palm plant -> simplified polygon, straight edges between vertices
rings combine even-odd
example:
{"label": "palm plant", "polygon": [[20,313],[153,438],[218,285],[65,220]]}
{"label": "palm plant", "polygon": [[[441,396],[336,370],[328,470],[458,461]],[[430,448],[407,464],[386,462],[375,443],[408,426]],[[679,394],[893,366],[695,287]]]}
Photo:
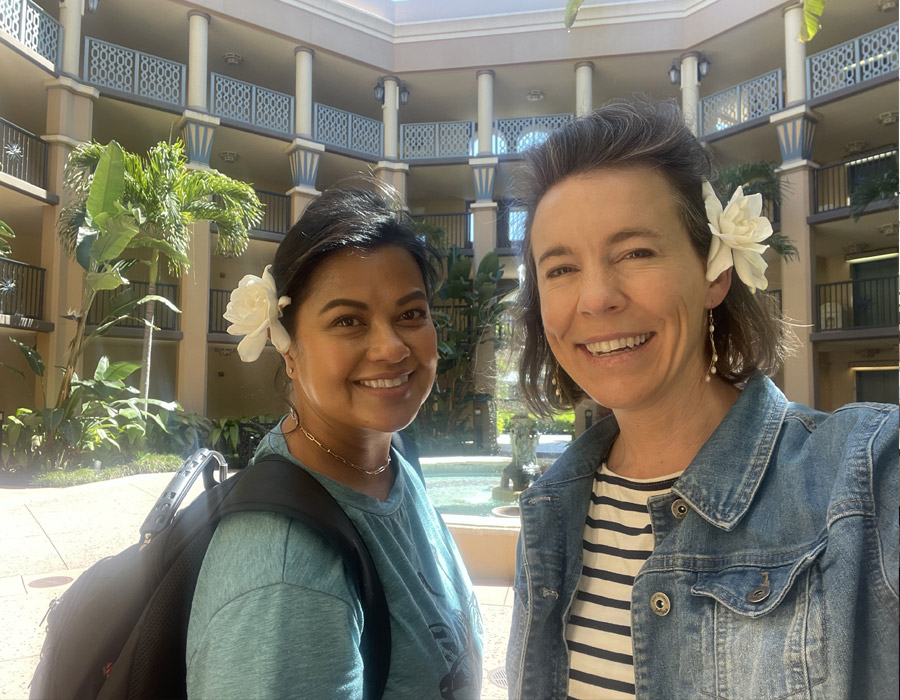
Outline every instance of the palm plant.
{"label": "palm plant", "polygon": [[[145,157],[125,152],[125,189],[121,205],[140,210],[143,216],[138,233],[127,247],[144,250],[146,258],[140,261],[148,266],[148,295],[155,296],[160,265],[164,259],[171,274],[181,276],[190,266],[189,252],[193,223],[206,221],[215,223],[218,231],[216,253],[236,257],[244,252],[248,244],[248,231],[262,219],[262,207],[252,187],[213,170],[200,170],[189,167],[182,142],[178,140],[173,143],[161,142],[151,148]],[[89,142],[75,149],[67,162],[63,183],[72,194],[72,202],[62,210],[57,231],[63,244],[70,251],[77,245],[79,230],[85,221],[85,205],[94,171],[107,146]],[[144,310],[144,331],[140,385],[142,398],[148,398],[155,311],[155,301],[147,301]]]}
{"label": "palm plant", "polygon": [[11,239],[15,237],[15,235],[11,228],[4,222],[0,219],[0,256],[8,256],[11,252],[11,246],[3,239]]}
{"label": "palm plant", "polygon": [[[745,194],[762,194],[764,204],[771,204],[772,208],[779,206],[781,202],[782,185],[775,163],[770,161],[760,161],[730,166],[721,170],[713,186],[720,200],[727,202],[738,187],[742,187]],[[776,231],[764,242],[787,261],[798,258],[798,252],[796,247],[786,235]]]}
{"label": "palm plant", "polygon": [[874,202],[885,200],[896,207],[898,196],[898,172],[895,165],[884,172],[874,175],[859,183],[852,190],[850,200],[850,214],[854,221],[858,221],[865,211],[868,205]]}

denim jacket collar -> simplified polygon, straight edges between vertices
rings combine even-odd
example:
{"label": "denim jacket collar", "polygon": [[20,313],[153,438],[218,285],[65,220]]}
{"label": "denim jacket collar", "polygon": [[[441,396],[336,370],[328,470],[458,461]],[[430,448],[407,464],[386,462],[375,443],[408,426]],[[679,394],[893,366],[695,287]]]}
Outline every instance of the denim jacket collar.
{"label": "denim jacket collar", "polygon": [[[760,375],[749,380],[734,405],[672,489],[705,519],[715,526],[727,531],[732,530],[749,509],[772,456],[783,420],[788,408],[788,401],[781,392],[767,377]],[[593,427],[570,447],[548,475],[533,486],[533,490],[554,486],[593,474],[609,450],[619,431],[614,417],[610,416]],[[741,440],[734,436],[747,436]]]}

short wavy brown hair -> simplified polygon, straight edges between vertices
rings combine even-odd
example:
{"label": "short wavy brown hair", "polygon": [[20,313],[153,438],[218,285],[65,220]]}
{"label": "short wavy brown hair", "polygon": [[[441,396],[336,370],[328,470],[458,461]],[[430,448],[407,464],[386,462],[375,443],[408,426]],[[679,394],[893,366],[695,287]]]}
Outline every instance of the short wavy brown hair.
{"label": "short wavy brown hair", "polygon": [[[706,261],[711,240],[702,193],[702,179],[713,180],[713,169],[707,151],[685,125],[679,108],[671,102],[655,102],[640,97],[630,100],[615,100],[551,133],[543,144],[526,152],[517,190],[527,214],[522,250],[525,273],[517,298],[519,329],[525,343],[519,367],[519,389],[531,408],[544,416],[556,410],[567,410],[586,394],[559,366],[549,347],[542,322],[531,241],[531,234],[536,208],[549,189],[567,178],[609,168],[640,165],[653,167],[664,176],[672,188],[680,216],[698,256]],[[783,362],[790,336],[774,299],[766,293],[754,294],[734,275],[724,302],[714,309],[717,375],[736,385],[758,372],[773,375]]]}

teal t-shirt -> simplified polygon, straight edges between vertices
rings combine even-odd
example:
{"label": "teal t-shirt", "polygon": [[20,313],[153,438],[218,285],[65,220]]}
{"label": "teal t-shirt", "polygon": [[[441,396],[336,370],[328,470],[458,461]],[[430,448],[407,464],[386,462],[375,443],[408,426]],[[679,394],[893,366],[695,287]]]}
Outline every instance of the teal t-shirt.
{"label": "teal t-shirt", "polygon": [[[358,648],[365,619],[352,581],[345,572],[343,562],[318,533],[284,516],[267,513],[240,513],[225,517],[215,532],[202,565],[192,605],[186,651],[188,696],[193,700],[233,700],[307,698],[313,700],[361,700],[363,659]],[[483,624],[472,587],[449,531],[427,497],[424,486],[412,467],[395,452],[396,480],[384,503],[311,471],[340,504],[359,531],[372,556],[388,601],[392,639],[390,671],[384,696],[385,700],[473,700],[481,696]],[[256,455],[275,453],[287,457],[303,468],[290,454],[279,425],[262,440]]]}

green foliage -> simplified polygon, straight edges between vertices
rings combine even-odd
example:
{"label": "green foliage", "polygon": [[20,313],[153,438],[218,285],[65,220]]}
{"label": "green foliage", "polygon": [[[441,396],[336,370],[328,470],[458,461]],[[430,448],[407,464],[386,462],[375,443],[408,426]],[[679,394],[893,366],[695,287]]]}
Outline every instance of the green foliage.
{"label": "green foliage", "polygon": [[147,454],[121,465],[96,469],[88,467],[67,471],[56,471],[35,475],[31,480],[32,486],[43,487],[65,487],[79,485],[129,476],[137,474],[162,473],[176,472],[181,466],[183,462],[182,456],[175,454]]}
{"label": "green foliage", "polygon": [[851,192],[850,203],[850,214],[854,221],[858,221],[869,204],[877,201],[884,200],[896,205],[898,196],[898,171],[895,167],[884,172],[870,177],[856,185]]}
{"label": "green foliage", "polygon": [[[738,187],[742,187],[745,195],[761,193],[764,203],[764,214],[768,207],[774,208],[780,205],[783,184],[780,179],[776,163],[769,161],[760,161],[741,164],[722,169],[713,187],[724,206],[730,199]],[[765,242],[779,255],[788,261],[798,259],[798,249],[786,235],[775,231]]]}
{"label": "green foliage", "polygon": [[15,237],[13,230],[4,222],[0,219],[0,256],[8,256],[11,252],[11,247],[7,241]]}
{"label": "green foliage", "polygon": [[247,465],[255,453],[260,440],[277,423],[278,418],[262,416],[236,418],[229,417],[212,420],[208,440],[208,446],[222,453],[230,465],[236,468],[241,468]]}
{"label": "green foliage", "polygon": [[803,22],[801,28],[801,33],[798,39],[802,42],[808,42],[815,36],[821,27],[820,22],[821,17],[824,11],[825,0],[803,0]]}
{"label": "green foliage", "polygon": [[504,293],[498,285],[504,271],[495,252],[486,254],[472,276],[473,261],[453,246],[447,255],[445,265],[446,277],[432,300],[432,312],[437,331],[439,356],[435,386],[416,419],[414,429],[417,439],[423,442],[445,440],[447,435],[461,436],[470,432],[473,403],[480,397],[475,393],[476,352],[482,344],[498,346],[502,343],[493,333],[510,304],[501,300]]}
{"label": "green foliage", "polygon": [[565,13],[564,26],[568,29],[572,27],[577,16],[579,10],[583,3],[583,0],[568,0],[566,4],[566,9]]}
{"label": "green foliage", "polygon": [[[574,439],[575,431],[575,410],[556,414],[552,417],[542,418],[528,413],[529,417],[536,421],[537,433],[544,435],[571,435]],[[510,432],[510,419],[519,412],[507,409],[497,410],[497,433],[506,433]]]}

